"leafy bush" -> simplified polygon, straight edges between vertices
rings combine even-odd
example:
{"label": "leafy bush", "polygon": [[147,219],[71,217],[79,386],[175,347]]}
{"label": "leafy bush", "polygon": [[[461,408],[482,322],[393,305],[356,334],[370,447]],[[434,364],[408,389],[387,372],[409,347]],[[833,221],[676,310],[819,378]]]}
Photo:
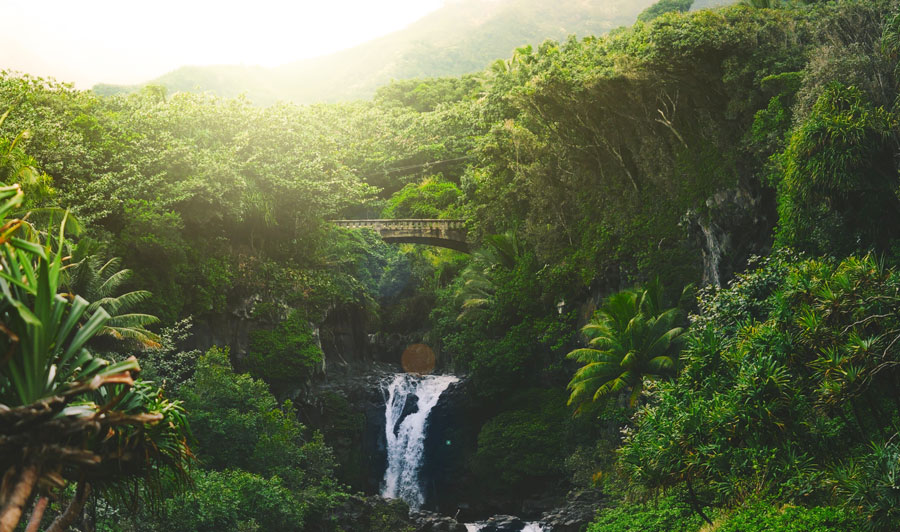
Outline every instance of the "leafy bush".
{"label": "leafy bush", "polygon": [[716,532],[767,532],[771,531],[788,532],[849,532],[863,530],[863,521],[855,511],[834,507],[812,507],[786,506],[779,508],[776,504],[760,503],[737,511],[728,516]]}
{"label": "leafy bush", "polygon": [[460,190],[456,184],[446,181],[439,175],[428,178],[417,184],[408,184],[390,198],[388,205],[383,212],[383,216],[387,218],[419,218],[423,219],[446,218],[456,218],[461,216],[458,203],[462,195]]}
{"label": "leafy bush", "polygon": [[638,504],[626,504],[613,508],[601,510],[596,518],[588,527],[586,532],[696,532],[702,523],[700,517],[693,513],[687,504],[677,502],[675,496],[667,496],[648,503]]}
{"label": "leafy bush", "polygon": [[209,471],[198,470],[193,475],[194,488],[164,501],[161,506],[158,522],[154,524],[156,530],[166,530],[174,532],[216,532],[228,530],[295,532],[303,531],[305,508],[277,476],[268,478],[245,471],[237,470]]}
{"label": "leafy bush", "polygon": [[196,369],[197,361],[203,353],[198,350],[183,351],[178,347],[189,338],[192,325],[192,318],[187,318],[161,330],[159,337],[159,345],[141,352],[139,358],[144,376],[177,395],[183,386],[190,382]]}
{"label": "leafy bush", "polygon": [[811,113],[792,135],[786,149],[779,159],[783,176],[779,184],[779,224],[777,242],[817,254],[828,253],[840,256],[859,250],[865,251],[874,248],[885,251],[900,232],[900,202],[895,194],[899,184],[893,139],[898,131],[897,117],[883,108],[874,106],[860,89],[835,83],[829,85],[818,99]]}
{"label": "leafy bush", "polygon": [[848,460],[835,470],[840,493],[848,498],[848,504],[861,510],[867,516],[869,528],[876,530],[892,530],[900,520],[900,444],[897,440],[900,435],[895,433],[886,444],[873,444],[870,454]]}
{"label": "leafy bush", "polygon": [[559,390],[529,389],[518,395],[520,402],[528,407],[501,413],[485,423],[478,436],[476,459],[476,468],[483,483],[499,491],[519,492],[561,476],[564,468],[563,460],[569,447],[574,443],[570,439],[570,428],[567,422],[568,412],[565,406],[565,394]]}
{"label": "leafy bush", "polygon": [[297,492],[306,491],[313,494],[324,485],[330,485],[334,459],[319,433],[312,433],[297,421],[293,405],[288,401],[279,406],[263,381],[254,379],[246,374],[234,374],[226,350],[213,348],[199,359],[193,381],[183,392],[186,407],[191,413],[191,423],[197,440],[198,456],[205,467],[216,470],[241,469],[267,477],[276,475],[282,478],[285,486]]}
{"label": "leafy bush", "polygon": [[270,382],[283,381],[302,382],[311,376],[323,362],[323,354],[315,339],[309,323],[301,312],[293,311],[286,320],[282,321],[272,330],[255,330],[250,333],[250,343],[248,355],[243,364],[252,374]]}
{"label": "leafy bush", "polygon": [[900,351],[896,338],[900,325],[900,274],[869,257],[841,261],[787,260],[781,255],[759,270],[740,277],[729,289],[700,297],[701,314],[694,321],[683,357],[684,368],[676,383],[661,383],[648,406],[640,410],[621,450],[622,464],[636,486],[657,489],[685,484],[722,505],[763,496],[773,496],[782,501],[818,501],[863,507],[878,530],[894,530],[898,524],[897,516],[888,510],[892,505],[890,471],[872,463],[871,484],[855,491],[857,503],[833,497],[834,475],[829,475],[827,465],[850,459],[868,463],[876,456],[869,445],[900,412],[894,388]]}

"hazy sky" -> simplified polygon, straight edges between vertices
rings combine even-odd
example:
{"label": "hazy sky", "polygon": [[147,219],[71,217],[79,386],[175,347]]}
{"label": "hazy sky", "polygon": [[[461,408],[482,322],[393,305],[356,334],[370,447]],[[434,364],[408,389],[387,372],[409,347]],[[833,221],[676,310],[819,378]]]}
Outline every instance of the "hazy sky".
{"label": "hazy sky", "polygon": [[0,38],[0,69],[11,69],[73,82],[80,88],[89,88],[97,82],[135,83],[151,79],[182,65],[233,64],[256,64],[271,66],[329,53],[358,44],[399,29],[443,5],[444,0],[247,0],[240,1],[160,0],[0,0],[4,20]]}

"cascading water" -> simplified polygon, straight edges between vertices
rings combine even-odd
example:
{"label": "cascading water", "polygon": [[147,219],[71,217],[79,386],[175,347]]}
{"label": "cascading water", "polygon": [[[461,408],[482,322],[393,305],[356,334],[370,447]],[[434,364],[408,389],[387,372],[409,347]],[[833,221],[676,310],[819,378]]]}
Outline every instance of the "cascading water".
{"label": "cascading water", "polygon": [[419,475],[423,463],[426,429],[429,415],[444,391],[459,379],[451,375],[439,375],[417,376],[409,374],[397,374],[389,386],[385,412],[385,428],[387,447],[387,466],[382,487],[382,496],[388,498],[402,498],[414,509],[421,507],[425,499]]}
{"label": "cascading water", "polygon": [[703,277],[703,282],[711,284],[717,287],[721,287],[720,273],[720,265],[724,250],[724,246],[715,233],[716,229],[710,222],[709,224],[699,223],[700,227],[705,239],[705,247],[703,251],[704,266]]}

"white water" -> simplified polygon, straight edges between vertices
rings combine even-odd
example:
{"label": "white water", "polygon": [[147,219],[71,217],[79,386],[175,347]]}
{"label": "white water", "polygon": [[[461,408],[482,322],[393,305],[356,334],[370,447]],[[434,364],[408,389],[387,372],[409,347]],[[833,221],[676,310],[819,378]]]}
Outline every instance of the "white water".
{"label": "white water", "polygon": [[[429,415],[444,391],[459,379],[450,375],[415,376],[408,374],[396,374],[388,389],[389,395],[386,403],[385,414],[385,428],[387,447],[387,467],[383,481],[381,496],[388,498],[400,498],[407,502],[413,510],[419,508],[425,502],[419,475],[424,457],[424,446],[426,429]],[[412,395],[418,399],[417,410],[401,420],[407,400]]]}

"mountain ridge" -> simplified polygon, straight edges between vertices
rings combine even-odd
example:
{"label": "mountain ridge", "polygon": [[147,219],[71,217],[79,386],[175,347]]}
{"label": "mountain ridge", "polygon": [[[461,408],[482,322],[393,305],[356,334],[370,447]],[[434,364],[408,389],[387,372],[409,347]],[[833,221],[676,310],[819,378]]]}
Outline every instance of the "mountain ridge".
{"label": "mountain ridge", "polygon": [[[283,100],[302,104],[370,98],[377,88],[395,80],[461,75],[482,70],[497,59],[508,57],[516,48],[529,44],[537,45],[548,39],[560,40],[574,34],[579,37],[603,34],[617,27],[633,23],[641,11],[653,4],[656,0],[559,0],[552,4],[539,0],[456,0],[427,15],[403,29],[350,48],[326,55],[297,61],[274,67],[235,65],[183,66],[145,83],[130,86],[99,84],[94,86],[94,92],[106,95],[137,90],[146,85],[162,85],[170,91],[209,92],[222,97],[235,97],[243,93],[255,104],[267,105]],[[699,0],[700,5],[721,4],[723,0]]]}

